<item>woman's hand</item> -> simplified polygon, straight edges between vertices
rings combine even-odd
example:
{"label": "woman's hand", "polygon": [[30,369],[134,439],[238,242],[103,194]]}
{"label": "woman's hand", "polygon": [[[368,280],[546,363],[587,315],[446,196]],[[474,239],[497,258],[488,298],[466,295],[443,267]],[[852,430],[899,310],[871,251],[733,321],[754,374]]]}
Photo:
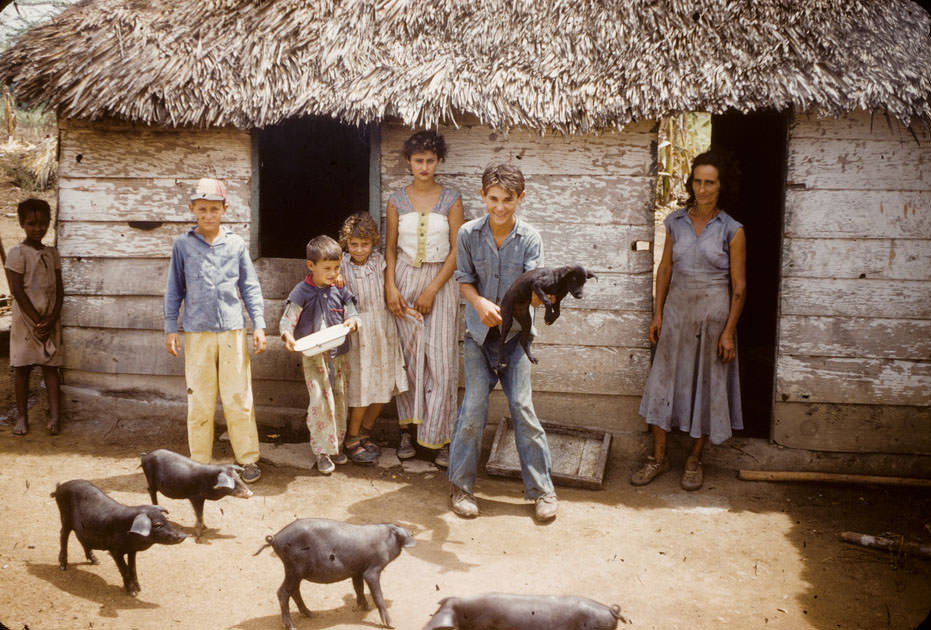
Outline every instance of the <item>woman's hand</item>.
{"label": "woman's hand", "polygon": [[348,329],[349,333],[355,332],[358,329],[359,319],[354,317],[344,321],[343,325]]}
{"label": "woman's hand", "polygon": [[418,296],[414,304],[415,310],[424,315],[427,315],[431,312],[433,303],[436,295],[436,291],[428,287]]}
{"label": "woman's hand", "polygon": [[283,340],[288,351],[293,352],[294,350],[295,339],[292,333],[288,332],[283,332],[281,335],[282,340]]}
{"label": "woman's hand", "polygon": [[386,283],[385,290],[385,299],[388,310],[397,317],[400,318],[404,317],[405,312],[408,307],[399,290],[393,283]]}
{"label": "woman's hand", "polygon": [[718,342],[717,351],[719,357],[723,364],[729,363],[735,359],[737,353],[734,333],[725,330],[721,335]]}
{"label": "woman's hand", "polygon": [[658,314],[653,317],[649,327],[648,337],[651,344],[655,346],[658,342],[662,326],[662,318],[661,314]]}
{"label": "woman's hand", "polygon": [[500,306],[481,296],[475,305],[474,305],[482,323],[489,327],[500,325],[503,321],[500,312]]}

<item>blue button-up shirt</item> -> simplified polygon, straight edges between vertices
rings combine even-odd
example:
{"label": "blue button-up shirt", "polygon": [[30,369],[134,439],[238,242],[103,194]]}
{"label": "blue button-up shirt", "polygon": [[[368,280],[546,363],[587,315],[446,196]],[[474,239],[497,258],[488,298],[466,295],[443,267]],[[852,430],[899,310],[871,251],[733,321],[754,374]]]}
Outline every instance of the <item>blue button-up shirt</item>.
{"label": "blue button-up shirt", "polygon": [[[488,214],[480,218],[465,223],[460,229],[457,236],[457,268],[454,275],[457,282],[473,284],[480,295],[500,305],[505,293],[522,273],[543,266],[543,246],[542,239],[536,230],[517,216],[514,227],[499,249],[496,245],[488,223]],[[489,328],[482,323],[473,305],[466,303],[465,320],[467,334],[479,344],[483,344]],[[511,331],[520,331],[520,324],[514,319]]]}
{"label": "blue button-up shirt", "polygon": [[181,303],[185,302],[181,325],[186,332],[219,332],[244,328],[244,322],[240,294],[255,328],[265,328],[264,306],[260,285],[245,242],[241,237],[221,227],[220,232],[209,245],[193,226],[189,231],[175,240],[172,251],[164,302],[165,333],[178,333],[178,317]]}

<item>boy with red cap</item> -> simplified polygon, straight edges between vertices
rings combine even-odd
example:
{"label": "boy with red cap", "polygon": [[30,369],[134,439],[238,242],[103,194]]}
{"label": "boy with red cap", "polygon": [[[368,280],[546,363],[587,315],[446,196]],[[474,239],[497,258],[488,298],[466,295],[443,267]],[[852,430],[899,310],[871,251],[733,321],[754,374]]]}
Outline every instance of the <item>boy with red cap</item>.
{"label": "boy with red cap", "polygon": [[245,305],[253,324],[253,351],[258,354],[266,350],[264,306],[259,282],[244,239],[221,227],[221,219],[228,206],[226,186],[218,179],[202,178],[190,193],[189,208],[196,218],[196,225],[175,240],[171,256],[164,305],[166,347],[171,356],[178,356],[181,346],[178,330],[178,316],[183,301],[184,311],[181,322],[184,332],[185,358],[185,377],[188,395],[188,439],[191,458],[202,463],[211,462],[214,431],[214,415],[218,390],[221,399],[231,445],[237,462],[243,466],[242,480],[251,483],[260,479],[258,435],[254,412],[251,378],[251,364],[241,303]]}

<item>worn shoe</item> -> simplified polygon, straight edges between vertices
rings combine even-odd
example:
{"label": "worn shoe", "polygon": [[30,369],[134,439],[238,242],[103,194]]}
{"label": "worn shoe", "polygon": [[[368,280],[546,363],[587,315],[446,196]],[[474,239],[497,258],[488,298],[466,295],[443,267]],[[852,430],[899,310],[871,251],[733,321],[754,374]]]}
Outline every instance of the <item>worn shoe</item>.
{"label": "worn shoe", "polygon": [[701,463],[697,458],[690,457],[687,460],[680,482],[680,486],[687,491],[695,491],[700,489],[703,484],[703,473]]}
{"label": "worn shoe", "polygon": [[536,498],[534,515],[537,520],[543,522],[550,521],[556,517],[558,510],[558,501],[556,495],[551,494]]}
{"label": "worn shoe", "polygon": [[367,435],[360,435],[360,441],[363,447],[367,450],[373,453],[377,456],[380,456],[381,450],[379,446]]}
{"label": "worn shoe", "polygon": [[357,439],[354,441],[347,441],[345,444],[345,453],[349,460],[356,464],[371,464],[379,457],[376,453],[366,449],[361,439]]}
{"label": "worn shoe", "polygon": [[349,459],[347,455],[341,451],[336,454],[331,456],[331,460],[334,464],[339,465],[343,465],[348,463]]}
{"label": "worn shoe", "polygon": [[409,459],[415,456],[416,452],[412,442],[412,437],[409,431],[401,431],[399,444],[396,455],[400,459]]}
{"label": "worn shoe", "polygon": [[448,467],[449,463],[449,446],[444,446],[437,450],[434,460],[434,464],[439,467],[444,468]]}
{"label": "worn shoe", "polygon": [[451,489],[451,494],[450,499],[452,511],[460,517],[471,518],[478,516],[479,510],[473,495],[470,494],[458,487],[453,485]]}
{"label": "worn shoe", "polygon": [[319,472],[324,475],[330,475],[335,469],[335,464],[327,454],[321,453],[316,456],[316,466]]}
{"label": "worn shoe", "polygon": [[642,467],[632,474],[630,481],[631,485],[638,486],[642,486],[648,484],[661,474],[669,470],[670,465],[668,456],[658,463],[654,456],[649,456],[646,462]]}
{"label": "worn shoe", "polygon": [[262,475],[260,468],[256,463],[251,463],[243,466],[243,471],[241,475],[242,480],[247,483],[253,483],[259,480]]}

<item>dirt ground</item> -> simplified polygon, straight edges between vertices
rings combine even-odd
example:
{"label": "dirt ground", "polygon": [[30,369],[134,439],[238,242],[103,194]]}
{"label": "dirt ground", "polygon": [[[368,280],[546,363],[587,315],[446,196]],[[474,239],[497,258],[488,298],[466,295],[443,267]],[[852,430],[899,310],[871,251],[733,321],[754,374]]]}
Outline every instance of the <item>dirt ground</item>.
{"label": "dirt ground", "polygon": [[[282,464],[273,445],[263,445],[263,474],[252,499],[208,502],[204,517],[211,528],[199,542],[191,538],[172,548],[157,546],[139,555],[138,570],[142,591],[135,599],[124,592],[113,560],[99,552],[100,565],[88,565],[74,536],[70,540],[68,572],[57,568],[59,516],[50,493],[58,482],[82,477],[91,481],[119,501],[136,505],[149,501],[138,455],[161,446],[187,452],[182,417],[147,423],[119,417],[67,418],[61,436],[45,435],[46,400],[36,371],[32,384],[32,429],[27,437],[13,437],[9,423],[15,408],[9,372],[0,370],[0,630],[190,628],[256,630],[281,628],[275,591],[284,577],[281,562],[268,550],[253,558],[266,537],[299,517],[324,517],[355,522],[394,522],[411,529],[418,543],[385,569],[382,584],[395,628],[422,629],[442,597],[493,591],[544,594],[577,594],[620,607],[636,629],[712,628],[843,629],[915,628],[931,609],[931,561],[843,544],[837,534],[846,530],[875,534],[890,532],[927,545],[931,539],[931,493],[927,490],[826,485],[749,483],[736,480],[735,471],[706,465],[706,487],[691,495],[679,489],[675,471],[638,490],[626,483],[633,462],[616,454],[610,459],[603,491],[560,488],[560,515],[552,525],[535,525],[518,481],[480,475],[476,494],[483,514],[473,522],[459,519],[447,510],[447,485],[441,471],[406,472],[400,467],[341,467],[328,479],[304,467]],[[327,585],[303,584],[304,599],[317,616],[306,620],[291,606],[299,630],[379,627],[377,610],[356,611],[350,582]],[[0,237],[8,248],[22,237],[12,212],[23,193],[0,188]],[[188,502],[162,499],[174,524],[193,535],[194,514]],[[228,444],[219,442],[214,453],[219,460],[232,461]],[[5,341],[0,363],[7,363]]]}

